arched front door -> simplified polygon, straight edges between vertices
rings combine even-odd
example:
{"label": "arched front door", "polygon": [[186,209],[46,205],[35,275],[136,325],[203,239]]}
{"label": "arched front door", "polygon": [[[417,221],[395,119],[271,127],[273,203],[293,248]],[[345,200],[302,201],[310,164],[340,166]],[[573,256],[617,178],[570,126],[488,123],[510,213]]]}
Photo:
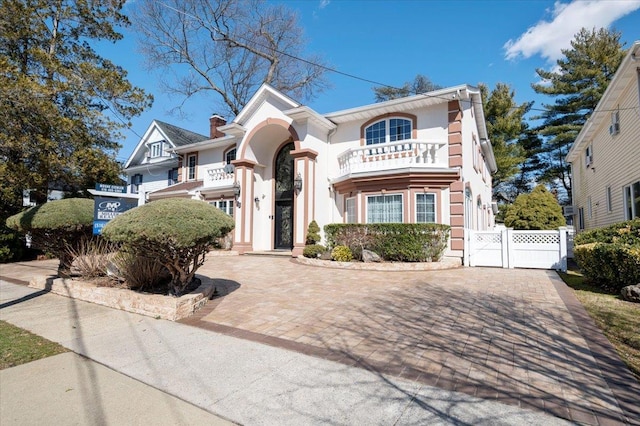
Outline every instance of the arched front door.
{"label": "arched front door", "polygon": [[294,177],[294,162],[290,152],[295,149],[295,144],[291,142],[282,147],[276,157],[275,166],[275,224],[274,249],[280,249],[291,250],[293,247],[293,225],[294,213],[293,209],[294,187],[293,183]]}

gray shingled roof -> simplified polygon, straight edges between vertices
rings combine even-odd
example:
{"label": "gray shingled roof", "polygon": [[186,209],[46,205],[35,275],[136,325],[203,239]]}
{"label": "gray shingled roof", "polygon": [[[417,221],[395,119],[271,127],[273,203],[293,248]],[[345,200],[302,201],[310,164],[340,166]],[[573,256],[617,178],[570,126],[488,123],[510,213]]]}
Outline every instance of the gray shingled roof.
{"label": "gray shingled roof", "polygon": [[157,120],[155,120],[156,123],[176,147],[181,146],[187,145],[199,142],[210,139],[208,136],[202,135],[164,122]]}

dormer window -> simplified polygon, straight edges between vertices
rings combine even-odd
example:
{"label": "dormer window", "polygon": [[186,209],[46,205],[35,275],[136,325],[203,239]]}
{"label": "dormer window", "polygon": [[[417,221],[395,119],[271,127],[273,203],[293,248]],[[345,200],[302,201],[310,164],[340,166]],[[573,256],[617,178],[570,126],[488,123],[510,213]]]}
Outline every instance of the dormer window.
{"label": "dormer window", "polygon": [[149,157],[152,158],[156,158],[162,156],[162,152],[163,144],[161,140],[160,142],[156,142],[151,144],[149,147]]}
{"label": "dormer window", "polygon": [[411,120],[402,118],[388,118],[372,124],[365,129],[365,134],[366,144],[370,145],[393,142],[410,139],[412,134],[412,124]]}

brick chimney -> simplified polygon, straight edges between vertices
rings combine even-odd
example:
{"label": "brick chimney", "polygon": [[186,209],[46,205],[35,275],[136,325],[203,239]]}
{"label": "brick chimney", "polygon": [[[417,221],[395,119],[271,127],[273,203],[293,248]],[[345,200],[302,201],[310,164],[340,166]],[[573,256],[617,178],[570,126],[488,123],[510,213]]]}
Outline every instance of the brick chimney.
{"label": "brick chimney", "polygon": [[221,137],[225,135],[223,132],[218,131],[218,127],[224,126],[226,123],[226,119],[217,114],[213,114],[210,118],[210,138],[213,139]]}

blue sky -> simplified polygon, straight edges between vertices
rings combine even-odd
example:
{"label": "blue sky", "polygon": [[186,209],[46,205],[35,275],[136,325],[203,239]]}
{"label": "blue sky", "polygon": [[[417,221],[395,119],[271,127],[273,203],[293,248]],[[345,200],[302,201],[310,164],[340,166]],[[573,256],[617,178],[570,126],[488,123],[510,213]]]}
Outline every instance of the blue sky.
{"label": "blue sky", "polygon": [[[287,0],[281,2],[298,11],[300,24],[307,35],[307,52],[322,55],[328,64],[337,70],[383,84],[398,86],[420,74],[428,76],[434,83],[444,86],[485,83],[492,88],[497,82],[509,83],[515,91],[517,102],[535,101],[534,109],[554,100],[536,95],[530,85],[537,81],[536,68],[551,69],[580,27],[614,28],[620,31],[627,47],[640,38],[640,0],[527,1],[433,0],[358,1],[354,0]],[[217,99],[198,97],[187,100],[184,106],[184,118],[169,113],[183,98],[170,97],[161,91],[158,74],[144,68],[144,58],[137,51],[135,34],[126,31],[125,38],[114,46],[101,46],[99,52],[127,70],[131,82],[153,94],[155,98],[154,106],[132,120],[132,129],[123,131],[124,137],[118,159],[125,161],[154,118],[207,135],[209,127],[208,117],[215,112]],[[373,84],[333,73],[329,73],[330,88],[306,104],[321,114],[373,103]]]}

